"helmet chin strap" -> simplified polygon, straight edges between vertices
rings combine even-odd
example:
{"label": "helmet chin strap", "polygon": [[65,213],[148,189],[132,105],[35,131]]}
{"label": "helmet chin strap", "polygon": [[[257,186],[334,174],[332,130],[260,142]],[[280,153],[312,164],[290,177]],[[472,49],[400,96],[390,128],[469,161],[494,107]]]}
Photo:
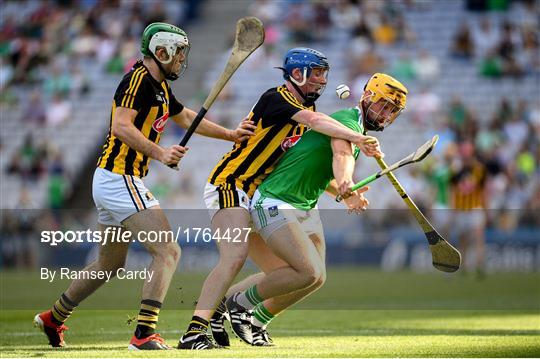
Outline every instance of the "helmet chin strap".
{"label": "helmet chin strap", "polygon": [[300,88],[297,84],[297,81],[295,80],[291,77],[288,78],[291,80],[292,85],[302,98],[304,102],[308,100]]}
{"label": "helmet chin strap", "polygon": [[293,84],[297,85],[298,87],[295,86],[295,89],[298,89],[299,86],[302,86],[306,84],[307,80],[307,67],[304,67],[303,70],[303,80],[300,82],[299,82],[291,76],[289,76],[289,78]]}
{"label": "helmet chin strap", "polygon": [[166,79],[169,80],[174,81],[178,79],[179,78],[178,74],[172,72],[167,73],[164,69],[161,62],[160,62],[154,54],[155,53],[151,53],[151,55],[154,60],[158,66],[160,70],[163,74]]}

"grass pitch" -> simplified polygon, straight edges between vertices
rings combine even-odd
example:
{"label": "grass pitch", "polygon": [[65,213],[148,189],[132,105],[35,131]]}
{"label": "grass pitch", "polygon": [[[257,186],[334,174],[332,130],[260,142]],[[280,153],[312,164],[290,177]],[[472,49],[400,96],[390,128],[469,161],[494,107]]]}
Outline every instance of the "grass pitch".
{"label": "grass pitch", "polygon": [[[464,275],[445,276],[438,273],[420,274],[407,272],[395,273],[381,273],[373,270],[335,269],[329,272],[329,279],[324,288],[299,306],[280,315],[268,328],[277,346],[270,348],[249,347],[233,337],[231,348],[204,352],[181,351],[153,352],[130,352],[126,348],[136,324],[126,325],[126,319],[136,314],[138,298],[137,292],[141,284],[136,282],[111,283],[78,309],[67,323],[70,329],[65,336],[69,347],[57,350],[47,347],[45,335],[32,327],[34,313],[49,306],[67,283],[56,283],[47,294],[38,290],[43,283],[37,279],[35,273],[2,273],[0,348],[0,357],[64,357],[68,358],[89,357],[252,357],[540,357],[540,274],[494,274],[481,281]],[[160,316],[160,332],[169,344],[175,346],[191,315],[191,310],[171,301],[169,310],[166,305]],[[172,287],[172,300],[177,300],[173,290],[182,284],[184,290],[183,300],[190,308],[205,275],[178,274]],[[109,308],[100,310],[95,307],[99,301],[107,303]],[[23,301],[21,287],[26,288]],[[124,298],[128,306],[119,305]]]}

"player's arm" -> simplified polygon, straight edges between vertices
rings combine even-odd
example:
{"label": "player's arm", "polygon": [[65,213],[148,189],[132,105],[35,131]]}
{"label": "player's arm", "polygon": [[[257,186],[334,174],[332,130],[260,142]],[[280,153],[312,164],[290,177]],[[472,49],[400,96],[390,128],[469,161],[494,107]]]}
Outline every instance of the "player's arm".
{"label": "player's arm", "polygon": [[[244,119],[235,130],[228,129],[214,123],[205,118],[203,119],[195,131],[197,133],[203,136],[221,139],[234,142],[241,142],[248,139],[252,135],[256,127],[254,126],[253,122],[247,119]],[[185,106],[181,112],[171,117],[180,127],[187,129],[196,117],[197,113]]]}
{"label": "player's arm", "polygon": [[311,110],[301,110],[292,116],[293,120],[305,125],[316,131],[331,137],[348,141],[357,145],[366,156],[377,157],[384,157],[384,154],[381,152],[379,142],[375,137],[363,135],[348,128],[339,122],[324,113],[309,111]]}
{"label": "player's arm", "polygon": [[166,148],[160,146],[146,138],[133,124],[136,116],[138,112],[133,109],[122,107],[117,107],[114,116],[112,123],[112,134],[132,149],[141,152],[151,158],[158,160],[167,165],[176,165],[184,155],[187,150],[188,149],[177,145]]}
{"label": "player's arm", "polygon": [[335,181],[334,186],[338,186],[330,189],[337,192],[344,197],[344,202],[350,211],[356,212],[365,210],[370,201],[364,198],[363,193],[367,191],[370,187],[364,187],[356,191],[351,191],[351,188],[354,184],[352,177],[353,177],[355,160],[353,153],[353,148],[351,143],[342,139],[332,138],[331,141],[331,145],[333,153],[333,159],[332,164]]}
{"label": "player's arm", "polygon": [[338,186],[338,191],[340,195],[351,194],[350,189],[354,184],[352,177],[353,177],[355,158],[354,160],[352,145],[349,141],[341,140],[343,139],[331,138],[331,144],[333,155],[332,167],[335,180]]}
{"label": "player's arm", "polygon": [[332,179],[329,184],[327,188],[326,187],[325,192],[329,194],[330,196],[335,198],[339,193],[338,187],[339,189],[339,187],[336,180],[334,179]]}

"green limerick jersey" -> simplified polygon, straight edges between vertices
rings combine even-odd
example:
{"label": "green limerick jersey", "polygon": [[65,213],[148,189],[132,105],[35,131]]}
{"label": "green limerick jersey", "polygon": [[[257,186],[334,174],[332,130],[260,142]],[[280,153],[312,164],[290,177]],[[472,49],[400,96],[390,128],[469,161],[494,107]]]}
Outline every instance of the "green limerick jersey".
{"label": "green limerick jersey", "polygon": [[[258,188],[263,197],[268,197],[278,199],[288,203],[298,209],[309,210],[315,207],[319,198],[328,186],[330,181],[334,178],[332,166],[333,156],[330,137],[312,130],[303,134],[300,141],[286,152],[270,175],[266,178]],[[357,106],[336,112],[330,116],[354,131],[362,133],[364,132],[361,116],[361,111]],[[359,149],[354,145],[354,157],[357,158],[359,154]]]}

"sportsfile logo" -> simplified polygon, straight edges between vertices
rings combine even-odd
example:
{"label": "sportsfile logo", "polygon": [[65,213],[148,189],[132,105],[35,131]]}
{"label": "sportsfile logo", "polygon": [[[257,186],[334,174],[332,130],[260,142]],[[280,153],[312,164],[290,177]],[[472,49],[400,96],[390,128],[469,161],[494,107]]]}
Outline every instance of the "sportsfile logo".
{"label": "sportsfile logo", "polygon": [[169,117],[169,112],[166,112],[163,116],[157,119],[156,119],[152,125],[153,129],[158,132],[161,133],[165,130],[164,129]]}
{"label": "sportsfile logo", "polygon": [[169,230],[149,231],[140,231],[133,233],[127,230],[123,230],[113,227],[108,227],[103,231],[89,229],[85,230],[52,231],[46,230],[41,232],[40,242],[53,247],[63,243],[97,243],[103,245],[110,243],[128,243],[139,242],[143,243],[178,242],[184,241],[186,243],[208,243],[212,241],[234,243],[238,243],[247,242],[251,228],[237,228],[217,229],[198,227],[178,227],[176,231]]}

